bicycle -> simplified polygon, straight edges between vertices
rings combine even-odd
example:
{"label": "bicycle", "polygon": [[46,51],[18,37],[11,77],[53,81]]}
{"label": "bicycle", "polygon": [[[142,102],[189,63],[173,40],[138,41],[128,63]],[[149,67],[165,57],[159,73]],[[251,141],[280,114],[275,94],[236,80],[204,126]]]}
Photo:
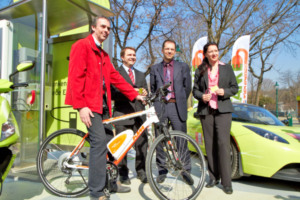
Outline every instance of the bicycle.
{"label": "bicycle", "polygon": [[[148,115],[147,119],[133,136],[132,130],[127,130],[119,134],[110,141],[107,146],[109,150],[114,157],[115,161],[107,161],[106,170],[107,168],[107,186],[105,190],[106,194],[109,195],[108,191],[110,183],[117,180],[118,176],[118,168],[117,166],[146,128],[153,123],[158,127],[159,135],[152,144],[146,158],[146,175],[151,188],[157,197],[161,199],[195,199],[200,193],[203,188],[205,180],[205,162],[204,157],[198,145],[191,137],[184,133],[179,131],[169,131],[166,124],[160,123],[152,102],[158,97],[161,102],[166,93],[169,84],[167,84],[150,97],[149,95],[146,100],[150,107],[149,109],[109,119],[103,120],[103,124],[108,124],[125,119],[132,118],[144,115]],[[88,192],[88,184],[89,140],[88,134],[76,129],[62,129],[51,134],[42,144],[37,156],[37,170],[44,186],[54,194],[63,197],[78,197]],[[156,181],[158,174],[158,167],[162,167],[168,171],[165,179],[161,184]],[[158,165],[155,156],[162,153],[165,155],[165,163]],[[187,147],[195,149],[196,154],[188,151],[183,152],[183,147]],[[128,143],[124,146],[118,142],[123,142],[129,138]],[[190,163],[191,169],[186,170],[184,167]],[[157,151],[160,146],[164,152]],[[190,181],[187,181],[187,176]]]}

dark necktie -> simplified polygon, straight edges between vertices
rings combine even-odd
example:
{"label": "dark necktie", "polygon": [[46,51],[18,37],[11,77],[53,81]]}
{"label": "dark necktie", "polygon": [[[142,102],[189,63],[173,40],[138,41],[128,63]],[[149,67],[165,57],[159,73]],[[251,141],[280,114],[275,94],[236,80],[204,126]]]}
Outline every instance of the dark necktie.
{"label": "dark necktie", "polygon": [[[170,66],[169,68],[170,64],[166,64],[166,68],[165,79],[165,83],[169,83],[171,81],[171,77]],[[165,99],[168,101],[171,97],[171,93],[170,92],[166,95]],[[168,88],[169,91],[173,91],[172,90],[171,84]]]}

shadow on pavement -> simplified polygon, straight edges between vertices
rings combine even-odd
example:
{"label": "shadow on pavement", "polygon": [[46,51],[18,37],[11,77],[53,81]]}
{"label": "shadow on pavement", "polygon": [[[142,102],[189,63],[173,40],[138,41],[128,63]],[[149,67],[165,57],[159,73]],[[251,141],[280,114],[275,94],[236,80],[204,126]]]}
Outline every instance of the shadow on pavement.
{"label": "shadow on pavement", "polygon": [[[242,177],[242,178],[237,180],[233,180],[233,182],[238,182],[238,183],[247,185],[255,187],[269,189],[286,191],[299,191],[300,193],[300,184],[297,182],[281,180],[270,178],[261,177],[255,176],[252,176],[248,177]],[[300,195],[298,198],[300,199]]]}
{"label": "shadow on pavement", "polygon": [[30,199],[36,196],[37,196],[41,195],[44,190],[44,186],[42,184],[24,180],[20,181],[18,179],[14,180],[13,178],[7,178],[3,186],[2,194],[0,198],[0,199],[7,200],[19,200]]}
{"label": "shadow on pavement", "polygon": [[145,184],[143,183],[142,182],[139,186],[138,191],[140,195],[140,197],[141,197],[145,200],[152,200],[149,196],[145,194],[145,189],[144,188]]}
{"label": "shadow on pavement", "polygon": [[281,200],[300,200],[300,197],[292,196],[294,195],[289,195],[288,197],[284,197],[280,195],[276,195],[275,198]]}

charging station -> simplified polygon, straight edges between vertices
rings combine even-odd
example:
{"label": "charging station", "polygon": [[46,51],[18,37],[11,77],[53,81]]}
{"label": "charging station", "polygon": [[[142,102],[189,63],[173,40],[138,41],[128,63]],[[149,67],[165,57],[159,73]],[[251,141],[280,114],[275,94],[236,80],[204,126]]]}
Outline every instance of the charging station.
{"label": "charging station", "polygon": [[[10,95],[4,94],[10,103],[19,126],[20,134],[20,153],[15,162],[15,166],[27,166],[35,163],[37,152],[42,141],[49,135],[55,131],[65,128],[75,128],[86,132],[86,128],[81,122],[77,111],[69,107],[64,104],[68,77],[68,58],[72,44],[78,40],[85,37],[90,34],[90,26],[93,19],[97,16],[103,16],[110,17],[114,15],[110,10],[110,4],[108,0],[14,0],[14,3],[4,8],[0,9],[0,73],[1,79],[8,79],[9,74],[16,69],[19,62],[26,60],[33,60],[36,64],[32,70],[20,73],[15,77],[20,82],[29,82],[28,88],[21,88],[15,91]],[[111,38],[110,36],[103,45],[104,49],[111,55],[112,51]],[[26,103],[33,89],[36,94],[36,102],[31,106]]]}

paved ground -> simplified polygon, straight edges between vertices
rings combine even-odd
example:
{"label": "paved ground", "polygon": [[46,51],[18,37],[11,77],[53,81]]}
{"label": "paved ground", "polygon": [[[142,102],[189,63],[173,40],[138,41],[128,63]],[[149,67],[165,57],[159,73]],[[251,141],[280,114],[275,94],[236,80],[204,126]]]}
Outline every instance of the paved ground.
{"label": "paved ground", "polygon": [[[220,186],[209,189],[205,188],[202,191],[200,195],[197,199],[200,200],[300,200],[300,183],[279,180],[259,177],[252,176],[250,177],[244,177],[241,179],[233,182],[234,193],[231,195],[226,195],[222,190]],[[53,195],[47,191],[34,173],[26,176],[22,175],[18,176],[18,173],[12,173],[10,174],[15,176],[10,176],[5,180],[3,188],[2,196],[0,196],[0,200],[65,200],[69,198],[61,198]],[[112,194],[110,199],[113,200],[153,200],[157,199],[150,188],[149,184],[142,184],[136,177],[134,170],[134,154],[127,160],[130,160],[129,168],[131,169],[130,177],[132,182],[131,186],[132,192],[125,194]],[[84,196],[79,198],[72,198],[75,200],[89,200],[89,196]],[[296,122],[295,125],[300,127],[299,123]],[[14,172],[14,169],[11,170]]]}
{"label": "paved ground", "polygon": [[[300,183],[271,179],[252,176],[250,177],[245,177],[237,181],[233,182],[234,193],[231,195],[226,195],[222,190],[220,186],[208,189],[204,188],[197,199],[202,200],[300,200]],[[39,180],[34,174],[23,178],[14,173],[15,176],[8,177],[4,182],[3,193],[0,199],[1,200],[65,200],[69,198],[61,198],[53,195],[47,191]],[[130,151],[129,166],[131,170],[129,176],[131,179],[131,192],[126,194],[112,194],[110,200],[153,200],[157,199],[150,188],[149,184],[143,184],[136,178],[136,174],[132,172],[134,168],[134,152]],[[89,196],[84,196],[79,198],[72,198],[75,200],[89,200]]]}
{"label": "paved ground", "polygon": [[[200,195],[197,199],[206,200],[300,200],[300,184],[291,182],[255,177],[247,177],[235,182],[234,180],[233,185],[234,193],[231,195],[226,195],[221,189],[217,187],[209,189],[204,188]],[[7,200],[65,200],[69,198],[61,198],[53,195],[46,191],[41,183],[27,180],[21,180],[17,178],[8,178],[5,182],[2,195],[0,199]],[[148,200],[157,199],[152,192],[148,184],[141,184],[139,180],[132,176],[131,180],[132,184],[131,186],[132,192],[125,194],[111,194],[111,200],[138,200],[143,199]],[[74,198],[74,200],[89,200],[88,195],[80,198]]]}

